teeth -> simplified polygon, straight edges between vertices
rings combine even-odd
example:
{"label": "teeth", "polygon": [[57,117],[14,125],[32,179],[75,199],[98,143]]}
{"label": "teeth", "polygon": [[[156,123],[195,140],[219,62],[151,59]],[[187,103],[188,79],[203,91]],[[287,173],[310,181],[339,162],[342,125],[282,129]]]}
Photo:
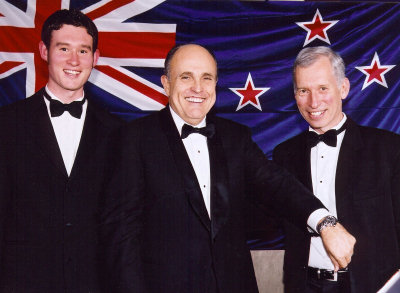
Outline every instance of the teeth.
{"label": "teeth", "polygon": [[201,98],[191,97],[187,97],[186,100],[190,102],[198,103],[202,103],[203,101],[203,99]]}
{"label": "teeth", "polygon": [[76,75],[80,73],[79,71],[71,70],[65,70],[63,71],[69,74],[73,74]]}
{"label": "teeth", "polygon": [[322,114],[324,112],[322,111],[318,112],[311,112],[309,113],[313,116],[318,116]]}

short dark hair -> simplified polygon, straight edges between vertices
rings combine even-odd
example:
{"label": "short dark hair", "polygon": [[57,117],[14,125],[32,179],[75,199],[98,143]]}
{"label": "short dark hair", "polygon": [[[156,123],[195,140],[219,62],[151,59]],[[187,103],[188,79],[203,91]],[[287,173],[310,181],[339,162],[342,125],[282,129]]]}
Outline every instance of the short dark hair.
{"label": "short dark hair", "polygon": [[201,45],[194,43],[189,43],[185,44],[175,45],[168,53],[164,62],[164,73],[169,79],[170,75],[170,64],[172,59],[178,50],[183,47],[187,45],[195,45],[201,47],[207,51],[212,57],[214,60],[216,64],[217,69],[218,71],[217,61],[214,53],[208,48],[202,45]]}
{"label": "short dark hair", "polygon": [[41,35],[41,39],[49,50],[53,30],[59,30],[64,24],[68,25],[72,25],[76,27],[82,27],[86,28],[88,34],[92,37],[93,41],[93,47],[92,49],[93,53],[97,50],[98,40],[98,32],[97,28],[91,19],[80,11],[76,9],[72,9],[68,10],[63,8],[63,10],[59,10],[50,15],[45,21],[42,28]]}

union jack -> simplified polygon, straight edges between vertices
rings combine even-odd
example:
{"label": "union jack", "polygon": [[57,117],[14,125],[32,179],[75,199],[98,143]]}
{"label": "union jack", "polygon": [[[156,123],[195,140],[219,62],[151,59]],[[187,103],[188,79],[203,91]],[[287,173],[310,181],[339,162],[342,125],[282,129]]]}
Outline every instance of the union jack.
{"label": "union jack", "polygon": [[[99,48],[101,56],[97,66],[92,72],[89,81],[98,87],[141,110],[159,110],[167,104],[168,99],[160,86],[130,71],[125,67],[137,67],[162,68],[164,59],[168,51],[175,45],[176,29],[176,24],[160,23],[144,23],[126,20],[134,17],[154,8],[166,0],[120,0],[116,1],[102,0],[90,5],[81,10],[94,21],[99,31]],[[41,28],[44,21],[50,14],[59,9],[69,9],[71,5],[70,0],[49,1],[43,0],[27,0],[25,9],[4,0],[0,0],[0,60],[0,80],[26,68],[26,80],[25,97],[29,96],[46,84],[47,78],[47,65],[40,57],[38,50]]]}

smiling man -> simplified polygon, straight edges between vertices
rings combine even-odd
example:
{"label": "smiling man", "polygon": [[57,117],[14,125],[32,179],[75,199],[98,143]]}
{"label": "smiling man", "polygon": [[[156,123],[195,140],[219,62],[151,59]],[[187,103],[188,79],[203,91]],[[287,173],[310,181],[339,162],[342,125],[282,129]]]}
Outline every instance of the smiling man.
{"label": "smiling man", "polygon": [[89,293],[100,292],[101,287],[98,275],[98,212],[100,208],[100,191],[107,177],[107,158],[111,148],[110,133],[120,125],[119,121],[97,106],[94,102],[84,91],[83,87],[99,57],[97,46],[98,34],[96,27],[90,19],[79,11],[73,10],[59,10],[54,13],[44,22],[39,49],[41,57],[48,65],[49,78],[46,86],[31,97],[2,108],[0,114],[0,159],[1,163],[0,230],[0,292],[5,293],[15,292],[34,293]]}
{"label": "smiling man", "polygon": [[[216,102],[217,64],[214,55],[204,47],[193,44],[175,46],[168,54],[165,61],[165,75],[160,79],[169,98],[169,104],[165,109],[133,122],[122,132],[120,165],[110,186],[107,208],[103,224],[104,238],[111,240],[107,257],[111,269],[108,275],[111,282],[108,292],[173,293],[251,293],[258,292],[249,250],[246,244],[245,222],[243,206],[251,193],[264,208],[277,210],[301,230],[307,231],[306,224],[311,213],[322,208],[322,204],[291,175],[267,159],[251,138],[250,130],[244,126],[208,113]],[[322,230],[324,241],[341,268],[347,266],[353,252],[354,238],[340,224]]]}
{"label": "smiling man", "polygon": [[285,293],[375,293],[400,266],[400,136],[387,131],[360,126],[342,112],[342,102],[348,95],[350,86],[349,81],[345,76],[345,67],[342,58],[328,47],[310,47],[301,50],[295,61],[293,75],[295,99],[300,113],[309,124],[309,130],[277,146],[274,151],[274,160],[291,172],[316,195],[329,210],[357,239],[357,243],[352,261],[348,267],[337,272],[321,239],[317,234],[312,237],[289,222],[285,221],[286,237],[284,271]]}

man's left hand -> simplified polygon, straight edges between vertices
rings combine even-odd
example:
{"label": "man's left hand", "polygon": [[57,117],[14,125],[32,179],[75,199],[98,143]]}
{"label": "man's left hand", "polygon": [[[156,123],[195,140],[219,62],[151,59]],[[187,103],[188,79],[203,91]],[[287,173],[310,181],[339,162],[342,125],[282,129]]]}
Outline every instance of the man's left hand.
{"label": "man's left hand", "polygon": [[335,271],[338,271],[339,269],[346,268],[351,261],[352,256],[354,251],[354,246],[357,240],[339,223],[337,223],[336,226],[325,227],[320,234],[325,248],[331,260],[334,265]]}

